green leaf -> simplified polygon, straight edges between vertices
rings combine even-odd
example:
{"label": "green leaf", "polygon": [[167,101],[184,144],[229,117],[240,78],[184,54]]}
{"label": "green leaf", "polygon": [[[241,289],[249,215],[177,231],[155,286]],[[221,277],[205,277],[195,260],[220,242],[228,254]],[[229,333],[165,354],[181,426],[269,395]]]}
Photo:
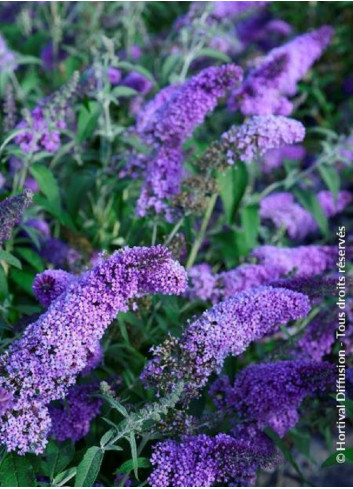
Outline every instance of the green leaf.
{"label": "green leaf", "polygon": [[101,438],[100,442],[100,446],[105,448],[105,447],[110,440],[114,437],[117,431],[115,428],[108,430]]}
{"label": "green leaf", "polygon": [[98,398],[99,397],[100,397],[107,401],[112,407],[116,409],[125,417],[129,417],[129,414],[125,407],[115,399],[105,394],[99,394]]}
{"label": "green leaf", "polygon": [[81,143],[86,139],[91,136],[96,126],[101,110],[100,105],[96,102],[92,101],[88,101],[86,106],[84,105],[81,106],[78,117],[78,125],[77,134],[78,142]]}
{"label": "green leaf", "polygon": [[125,86],[118,86],[112,90],[112,94],[116,97],[118,98],[121,97],[130,97],[135,96],[138,92],[135,90],[129,87]]}
{"label": "green leaf", "polygon": [[72,216],[76,216],[83,199],[86,198],[88,192],[93,185],[96,181],[96,175],[91,171],[84,170],[76,173],[74,178],[72,178],[67,186],[65,202],[67,206],[68,211]]}
{"label": "green leaf", "polygon": [[38,184],[41,190],[46,197],[48,201],[55,210],[60,213],[61,204],[60,193],[58,184],[52,172],[46,167],[41,164],[37,163],[30,166],[30,171],[32,175]]}
{"label": "green leaf", "polygon": [[215,49],[214,49],[206,47],[199,50],[197,55],[198,59],[200,57],[207,57],[220,60],[227,63],[231,62],[231,58],[227,55]]}
{"label": "green leaf", "polygon": [[258,205],[254,204],[246,207],[242,209],[241,216],[242,227],[247,244],[250,249],[255,247],[257,244],[257,239],[260,222],[260,219],[258,209]]}
{"label": "green leaf", "polygon": [[340,188],[340,177],[338,173],[334,167],[333,166],[325,165],[320,165],[318,168],[319,172],[325,183],[327,187],[332,193],[335,199],[336,199]]}
{"label": "green leaf", "polygon": [[18,247],[17,249],[16,247],[16,252],[25,260],[35,268],[38,272],[42,272],[44,269],[43,261],[42,260],[38,253],[37,253],[33,250],[30,248],[26,248]]}
{"label": "green leaf", "polygon": [[285,457],[291,464],[301,478],[303,482],[305,482],[305,478],[303,475],[290,451],[287,447],[284,441],[270,428],[265,428],[264,432],[265,432],[278,448],[281,450]]}
{"label": "green leaf", "polygon": [[328,235],[329,231],[328,225],[328,221],[319,202],[317,198],[313,193],[297,188],[293,189],[293,193],[301,204],[308,210],[316,221],[322,233],[326,236]]}
{"label": "green leaf", "polygon": [[10,253],[4,250],[1,250],[0,248],[0,261],[2,261],[19,269],[22,269],[22,266],[20,261],[14,256]]}
{"label": "green leaf", "polygon": [[55,486],[59,486],[59,487],[63,486],[76,475],[77,471],[77,467],[73,467],[68,469],[67,469],[62,472],[56,476],[53,480],[53,485]]}
{"label": "green leaf", "polygon": [[339,453],[344,454],[346,462],[353,463],[353,448],[346,448],[344,451],[336,452],[332,454],[322,463],[321,467],[323,468],[332,466],[337,465],[341,465],[341,463],[338,463],[336,458]]}
{"label": "green leaf", "polygon": [[8,294],[8,289],[7,278],[5,274],[5,272],[2,266],[0,264],[0,295],[3,295],[1,296],[6,297]]}
{"label": "green leaf", "polygon": [[28,294],[33,295],[32,287],[33,281],[33,273],[25,272],[27,271],[21,271],[16,269],[12,269],[10,273],[10,276],[13,281],[23,290],[28,293]]}
{"label": "green leaf", "polygon": [[87,450],[80,464],[78,465],[75,480],[75,487],[91,487],[95,481],[98,475],[101,465],[103,458],[103,452],[100,447],[93,446]]}
{"label": "green leaf", "polygon": [[173,54],[169,56],[168,56],[163,63],[161,70],[161,75],[163,80],[168,81],[170,75],[173,71],[175,72],[178,66],[181,64],[182,60],[181,56],[178,54]]}
{"label": "green leaf", "polygon": [[50,478],[52,480],[59,474],[69,465],[73,458],[75,452],[74,447],[71,442],[67,441],[59,444],[51,440],[48,444],[45,454],[46,458],[46,464],[49,470],[48,470],[47,474]]}
{"label": "green leaf", "polygon": [[138,480],[138,459],[136,441],[134,432],[130,432],[129,439],[130,444],[131,448],[132,459],[133,465],[134,474],[136,479]]}
{"label": "green leaf", "polygon": [[245,164],[240,162],[236,165],[234,165],[218,176],[218,184],[220,189],[220,193],[226,217],[227,224],[232,224],[234,221],[238,207],[243,196],[248,182],[248,173]]}
{"label": "green leaf", "polygon": [[35,477],[32,465],[30,463],[24,456],[20,456],[14,453],[9,453],[2,462],[0,466],[0,487],[35,487],[37,486]]}
{"label": "green leaf", "polygon": [[[132,471],[134,467],[134,464],[132,459],[130,459],[122,464],[117,470],[116,473],[119,474],[128,473]],[[142,457],[138,457],[137,462],[138,468],[147,468],[151,467],[151,463],[150,462],[147,458]]]}

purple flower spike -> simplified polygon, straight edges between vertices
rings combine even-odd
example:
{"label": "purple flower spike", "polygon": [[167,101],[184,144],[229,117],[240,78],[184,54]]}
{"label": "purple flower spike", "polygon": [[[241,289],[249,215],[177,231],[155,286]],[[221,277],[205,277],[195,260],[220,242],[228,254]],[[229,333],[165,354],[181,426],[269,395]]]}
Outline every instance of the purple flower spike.
{"label": "purple flower spike", "polygon": [[180,442],[169,440],[155,444],[151,460],[154,469],[148,480],[150,487],[200,487],[229,486],[246,487],[255,483],[257,469],[263,466],[268,466],[276,461],[276,452],[274,447],[270,442],[264,447],[255,444],[251,446],[241,439],[220,433],[215,436],[211,436],[203,434],[195,436],[184,436]]}
{"label": "purple flower spike", "polygon": [[259,287],[238,294],[231,298],[219,303],[207,311],[197,320],[187,325],[180,339],[170,337],[161,345],[152,349],[154,356],[147,364],[141,376],[143,381],[147,384],[155,387],[159,391],[171,391],[178,382],[183,381],[185,385],[184,395],[186,400],[197,395],[199,389],[206,384],[210,375],[221,370],[224,361],[228,355],[236,356],[244,352],[251,342],[261,338],[276,331],[280,325],[306,316],[311,308],[308,297],[302,294],[285,289],[266,287]]}
{"label": "purple flower spike", "polygon": [[333,29],[327,25],[316,30],[299,36],[282,46],[273,49],[265,56],[257,67],[250,72],[243,85],[232,93],[229,103],[230,109],[235,110],[240,109],[244,115],[267,115],[271,114],[288,115],[292,112],[293,106],[288,98],[296,94],[297,90],[297,85],[328,45],[333,35]]}
{"label": "purple flower spike", "polygon": [[165,200],[179,193],[181,183],[183,176],[183,152],[182,145],[192,134],[195,128],[203,122],[208,113],[214,110],[220,98],[224,96],[230,88],[236,85],[242,78],[242,69],[232,64],[218,67],[207,68],[178,87],[174,86],[164,89],[148,104],[137,121],[137,128],[144,142],[154,148],[154,154],[146,163],[146,177],[141,193],[137,208],[139,215],[144,216],[151,207],[158,213],[166,210]]}
{"label": "purple flower spike", "polygon": [[234,164],[238,159],[245,162],[250,163],[267,152],[269,150],[302,141],[305,136],[305,128],[299,121],[281,116],[259,116],[257,117],[252,117],[240,126],[235,126],[222,135],[222,146],[224,146],[227,153],[227,159],[229,164]]}
{"label": "purple flower spike", "polygon": [[17,451],[20,455],[28,452],[41,453],[45,446],[51,423],[47,406],[52,401],[65,397],[70,386],[74,384],[78,375],[84,370],[106,329],[120,311],[127,311],[132,298],[151,293],[178,294],[184,292],[186,285],[186,273],[182,266],[172,259],[170,252],[162,246],[127,248],[97,264],[92,270],[71,281],[66,289],[49,307],[46,313],[25,329],[22,338],[12,344],[7,352],[0,357],[0,371],[4,373],[0,380],[0,386],[14,395],[14,406],[0,419],[0,443],[4,445],[8,451]]}
{"label": "purple flower spike", "polygon": [[336,261],[338,257],[338,247],[334,246],[325,246],[315,245],[301,246],[293,248],[280,247],[265,245],[252,250],[252,256],[258,259],[261,264],[279,267],[283,276],[291,273],[295,273],[296,277],[311,277],[319,275],[335,266]]}
{"label": "purple flower spike", "polygon": [[300,361],[281,361],[272,363],[256,364],[250,365],[238,374],[232,387],[229,382],[219,379],[211,388],[210,393],[219,409],[224,409],[231,412],[236,412],[246,420],[254,422],[261,429],[269,426],[282,437],[295,426],[299,418],[298,408],[305,398],[316,394],[333,392],[335,384],[335,368],[328,362]]}
{"label": "purple flower spike", "polygon": [[0,202],[0,248],[4,241],[9,239],[11,235],[12,228],[20,221],[25,210],[31,203],[33,194],[30,190],[26,189],[24,192],[16,196],[7,198]]}

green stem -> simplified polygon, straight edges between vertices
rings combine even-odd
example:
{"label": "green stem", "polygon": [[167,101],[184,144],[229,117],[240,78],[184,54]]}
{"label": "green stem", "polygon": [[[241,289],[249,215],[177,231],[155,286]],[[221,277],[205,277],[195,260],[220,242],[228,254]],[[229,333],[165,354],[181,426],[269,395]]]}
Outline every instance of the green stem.
{"label": "green stem", "polygon": [[206,210],[201,226],[200,230],[195,240],[190,253],[189,257],[187,261],[186,268],[191,268],[194,263],[205,236],[206,231],[209,223],[209,221],[213,212],[218,195],[218,193],[214,193],[211,197]]}
{"label": "green stem", "polygon": [[181,226],[183,222],[184,218],[184,215],[176,224],[169,235],[166,241],[165,242],[165,246],[168,246],[171,242]]}

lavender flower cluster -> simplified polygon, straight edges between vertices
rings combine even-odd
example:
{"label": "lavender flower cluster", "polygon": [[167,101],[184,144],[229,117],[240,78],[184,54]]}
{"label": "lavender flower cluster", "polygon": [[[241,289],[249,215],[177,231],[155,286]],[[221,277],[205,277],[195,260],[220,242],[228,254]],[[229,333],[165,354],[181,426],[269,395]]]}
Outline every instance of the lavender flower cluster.
{"label": "lavender flower cluster", "polygon": [[[262,219],[267,219],[273,222],[276,228],[281,228],[285,229],[293,240],[301,240],[312,232],[318,230],[318,224],[308,210],[304,209],[300,204],[296,203],[292,194],[288,192],[280,192],[268,196],[263,199],[260,204],[260,215]],[[332,217],[344,210],[352,201],[353,197],[351,192],[342,190],[338,194],[336,199],[330,191],[321,191],[317,194],[317,198],[322,210],[323,214],[328,218]]]}
{"label": "lavender flower cluster", "polygon": [[13,343],[7,352],[0,359],[1,387],[9,394],[8,409],[3,413],[0,431],[0,442],[5,445],[8,451],[15,450],[21,454],[31,451],[39,454],[43,451],[51,424],[47,406],[51,401],[62,398],[66,395],[69,387],[74,384],[78,374],[84,370],[93,353],[97,348],[97,342],[118,312],[127,310],[129,299],[147,293],[178,294],[184,291],[186,284],[186,274],[182,267],[172,259],[170,254],[162,245],[149,248],[136,248],[126,249],[121,253],[116,253],[76,280],[70,282],[65,292],[58,296],[43,315],[34,323],[27,327],[21,339]]}
{"label": "lavender flower cluster", "polygon": [[309,299],[305,295],[285,289],[268,287],[259,287],[236,294],[231,298],[217,304],[203,314],[200,318],[186,326],[180,339],[170,337],[161,345],[152,349],[154,355],[145,368],[142,374],[142,380],[147,384],[153,386],[160,392],[172,390],[178,382],[183,381],[185,385],[185,397],[189,398],[197,395],[199,389],[206,384],[210,375],[221,370],[225,359],[229,355],[237,356],[244,352],[251,342],[275,331],[280,325],[306,316],[310,309]]}
{"label": "lavender flower cluster", "polygon": [[222,433],[212,436],[203,434],[195,436],[186,436],[179,442],[170,439],[155,446],[151,461],[154,466],[153,472],[149,478],[149,484],[153,487],[210,487],[218,484],[245,487],[251,485],[255,482],[256,472],[259,467],[270,467],[276,458],[275,450],[271,445],[264,450],[264,447],[260,446],[250,448],[243,440]]}
{"label": "lavender flower cluster", "polygon": [[249,365],[237,375],[233,387],[227,378],[221,378],[215,382],[211,388],[210,393],[219,409],[227,411],[236,412],[248,422],[254,422],[261,429],[269,426],[282,437],[295,426],[299,418],[298,409],[305,398],[316,394],[333,392],[335,384],[335,369],[333,365],[327,362],[305,361],[300,360],[296,361],[281,361],[272,363],[256,364]]}
{"label": "lavender flower cluster", "polygon": [[240,109],[244,115],[267,115],[271,114],[288,115],[293,111],[293,105],[289,98],[296,94],[298,83],[320,56],[329,43],[333,35],[333,29],[327,25],[316,30],[299,36],[287,43],[270,51],[248,75],[243,85],[232,93],[229,103],[232,110]]}
{"label": "lavender flower cluster", "polygon": [[165,207],[164,200],[178,193],[183,176],[183,154],[182,145],[185,140],[190,137],[194,129],[202,123],[207,115],[214,110],[220,98],[224,96],[230,88],[240,82],[242,75],[242,69],[234,65],[226,65],[224,66],[207,68],[178,87],[173,86],[163,90],[155,99],[146,106],[145,112],[139,118],[138,128],[144,141],[153,147],[155,153],[146,166],[146,177],[138,203],[138,212],[141,216],[145,215],[148,209],[152,208],[159,214]]}

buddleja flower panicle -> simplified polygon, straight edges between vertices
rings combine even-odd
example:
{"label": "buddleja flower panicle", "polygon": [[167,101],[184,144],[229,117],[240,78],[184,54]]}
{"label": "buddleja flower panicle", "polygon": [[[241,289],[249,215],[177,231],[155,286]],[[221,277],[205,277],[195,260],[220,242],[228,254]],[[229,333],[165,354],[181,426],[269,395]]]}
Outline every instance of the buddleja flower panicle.
{"label": "buddleja flower panicle", "polygon": [[[29,451],[41,453],[45,446],[50,424],[47,406],[51,401],[65,397],[69,387],[75,383],[77,376],[85,370],[92,360],[98,342],[119,311],[127,311],[130,299],[149,293],[180,294],[186,289],[186,273],[182,266],[173,260],[169,251],[161,245],[149,247],[127,248],[98,263],[94,268],[68,284],[65,291],[52,302],[46,312],[26,328],[21,339],[15,341],[0,359],[0,387],[11,393],[14,399],[13,407],[2,415],[0,430],[0,442],[5,445],[8,451],[16,450],[20,455]],[[32,427],[28,433],[28,425]]]}

